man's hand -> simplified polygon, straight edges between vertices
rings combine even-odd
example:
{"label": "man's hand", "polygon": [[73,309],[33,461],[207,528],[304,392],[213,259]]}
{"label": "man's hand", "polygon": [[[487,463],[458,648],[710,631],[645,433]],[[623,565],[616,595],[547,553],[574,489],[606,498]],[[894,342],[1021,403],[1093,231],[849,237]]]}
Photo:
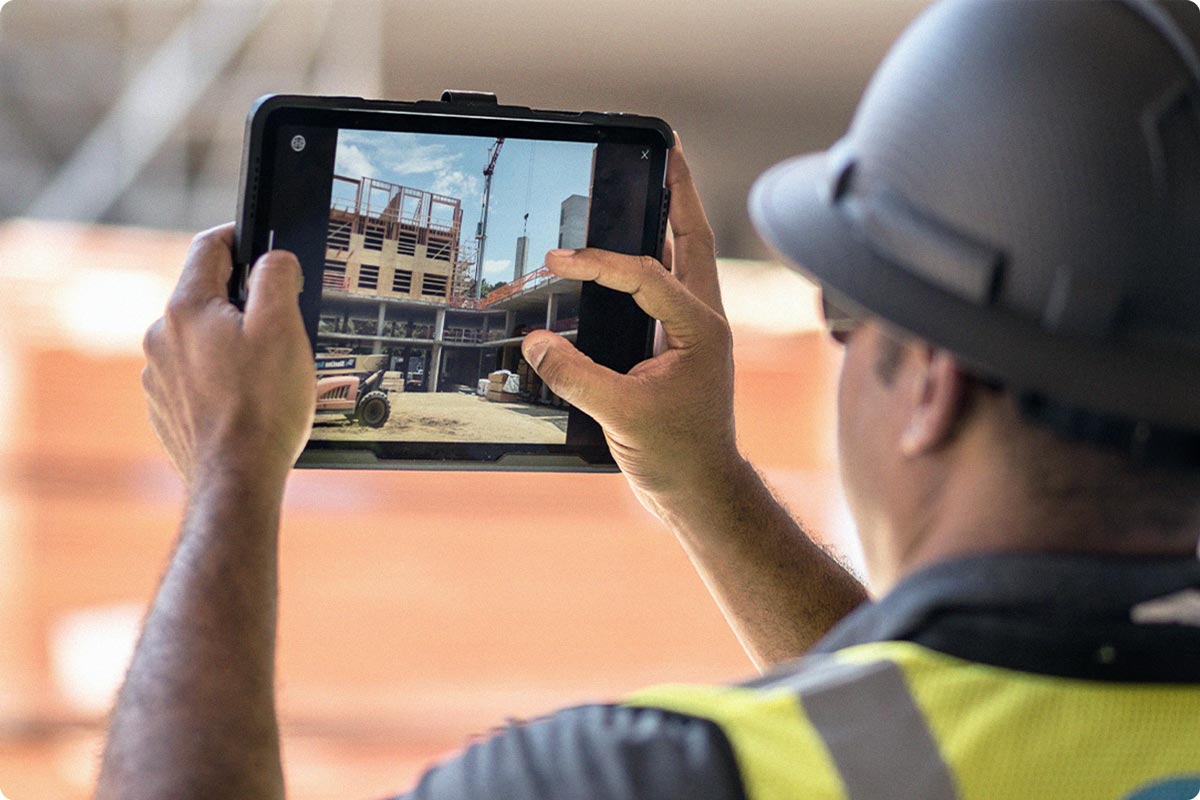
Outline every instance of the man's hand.
{"label": "man's hand", "polygon": [[655,355],[622,375],[594,363],[559,335],[541,331],[527,335],[523,347],[526,358],[554,392],[600,422],[614,456],[640,501],[674,531],[752,659],[761,668],[802,654],[866,596],[862,586],[806,534],[738,452],[734,427],[732,343],[719,292],[714,238],[678,143],[671,152],[666,176],[672,195],[669,238],[663,265],[649,257],[632,257],[591,249],[549,252],[546,266],[561,277],[595,282],[631,294],[640,307],[661,323]]}
{"label": "man's hand", "polygon": [[196,236],[164,316],[150,326],[143,343],[148,362],[142,376],[154,429],[191,490],[213,472],[237,475],[280,488],[311,430],[315,399],[314,362],[297,301],[302,281],[299,263],[289,252],[273,251],[260,258],[250,273],[249,294],[244,314],[229,302],[227,286],[232,270],[233,225],[224,225]]}
{"label": "man's hand", "polygon": [[563,278],[595,281],[603,286],[630,293],[641,308],[662,324],[657,354],[623,375],[595,364],[559,335],[539,330],[527,336],[522,348],[528,361],[554,392],[600,422],[614,457],[642,503],[662,518],[663,504],[678,494],[695,492],[740,462],[734,429],[732,339],[723,311],[717,279],[715,240],[678,143],[670,155],[666,179],[672,194],[669,241],[663,264],[647,256],[635,257],[592,249],[549,252],[546,263],[551,272]]}

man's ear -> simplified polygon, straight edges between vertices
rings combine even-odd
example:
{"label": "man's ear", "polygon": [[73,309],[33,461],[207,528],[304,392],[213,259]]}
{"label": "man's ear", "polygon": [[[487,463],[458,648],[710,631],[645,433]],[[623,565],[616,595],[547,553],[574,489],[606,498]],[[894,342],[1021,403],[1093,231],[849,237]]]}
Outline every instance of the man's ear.
{"label": "man's ear", "polygon": [[914,388],[917,393],[912,406],[912,412],[900,438],[900,448],[903,455],[913,457],[934,452],[953,439],[960,418],[966,407],[967,379],[952,356],[944,350],[921,346],[915,368],[919,370]]}

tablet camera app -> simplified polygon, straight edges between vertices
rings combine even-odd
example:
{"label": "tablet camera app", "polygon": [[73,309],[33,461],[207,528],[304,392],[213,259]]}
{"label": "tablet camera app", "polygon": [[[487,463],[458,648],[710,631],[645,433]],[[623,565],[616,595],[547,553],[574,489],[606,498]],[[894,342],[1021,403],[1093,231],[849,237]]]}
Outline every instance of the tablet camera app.
{"label": "tablet camera app", "polygon": [[549,329],[573,341],[578,331],[581,283],[554,277],[542,264],[549,249],[586,246],[596,145],[592,143],[379,131],[340,130],[337,137],[326,234],[319,319],[316,338],[317,418],[312,439],[367,441],[565,443],[568,405],[549,390],[521,357],[520,342],[530,330]]}

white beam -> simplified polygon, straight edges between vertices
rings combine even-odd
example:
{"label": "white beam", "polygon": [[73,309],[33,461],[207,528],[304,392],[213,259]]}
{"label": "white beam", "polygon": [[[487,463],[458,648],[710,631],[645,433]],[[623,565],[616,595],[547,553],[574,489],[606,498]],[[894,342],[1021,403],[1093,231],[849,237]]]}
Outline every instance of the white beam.
{"label": "white beam", "polygon": [[47,187],[36,197],[26,213],[33,216],[93,220],[100,218],[127,189],[261,25],[278,0],[243,3],[226,0],[204,0],[177,27],[129,84],[107,115],[96,126]]}

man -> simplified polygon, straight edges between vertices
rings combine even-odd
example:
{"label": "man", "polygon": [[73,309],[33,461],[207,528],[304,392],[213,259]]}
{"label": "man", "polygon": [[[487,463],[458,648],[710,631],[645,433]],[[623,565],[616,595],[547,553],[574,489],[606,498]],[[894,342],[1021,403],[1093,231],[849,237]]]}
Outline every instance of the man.
{"label": "man", "polygon": [[[822,283],[832,333],[846,345],[837,401],[843,477],[879,602],[862,604],[863,590],[803,534],[738,453],[732,419],[730,341],[717,288],[713,240],[679,148],[671,154],[671,265],[590,250],[550,253],[554,273],[627,291],[664,327],[666,350],[622,377],[594,365],[553,333],[530,334],[524,354],[556,392],[599,419],[634,491],[679,537],[756,662],[773,670],[747,686],[653,688],[618,706],[581,707],[503,733],[428,773],[413,798],[1100,798],[1191,800],[1200,790],[1200,244],[1200,18],[1188,4],[945,2],[925,13],[896,45],[869,88],[850,133],[831,152],[783,164],[759,180],[750,205],[767,240]],[[282,488],[312,420],[312,361],[295,302],[300,272],[292,256],[270,252],[255,266],[244,316],[225,297],[232,231],[226,227],[198,237],[166,314],[147,334],[146,389],[155,426],[188,485],[189,501],[176,553],[156,599],[112,720],[98,797],[283,797],[273,693],[276,533]],[[722,376],[711,396],[695,397],[693,374]]]}

